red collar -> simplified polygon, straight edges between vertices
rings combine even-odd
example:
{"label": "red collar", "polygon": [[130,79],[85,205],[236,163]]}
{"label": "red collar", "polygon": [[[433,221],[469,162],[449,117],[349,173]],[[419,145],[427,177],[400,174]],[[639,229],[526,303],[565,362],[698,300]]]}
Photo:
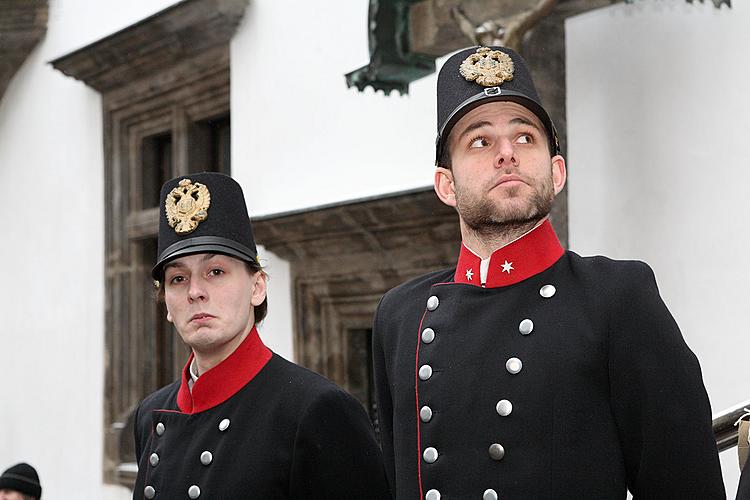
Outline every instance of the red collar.
{"label": "red collar", "polygon": [[[506,286],[520,282],[545,270],[555,263],[563,255],[564,251],[550,223],[547,219],[545,222],[516,240],[497,250],[491,256],[487,277],[486,288],[492,288]],[[458,283],[465,283],[480,286],[480,270],[481,258],[475,254],[462,244],[454,279]]]}
{"label": "red collar", "polygon": [[272,353],[263,343],[258,334],[257,330],[254,326],[246,338],[230,356],[214,367],[203,374],[195,381],[191,393],[188,383],[190,379],[189,367],[195,355],[191,354],[182,372],[182,382],[178,392],[177,403],[182,412],[190,414],[202,412],[220,404],[227,400],[253,379],[271,358]]}

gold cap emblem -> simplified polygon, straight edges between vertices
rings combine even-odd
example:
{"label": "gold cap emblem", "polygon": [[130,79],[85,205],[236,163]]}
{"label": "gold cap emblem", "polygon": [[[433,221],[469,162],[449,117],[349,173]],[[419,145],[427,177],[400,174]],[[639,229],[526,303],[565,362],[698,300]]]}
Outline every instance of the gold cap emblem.
{"label": "gold cap emblem", "polygon": [[165,205],[167,221],[177,234],[187,234],[192,232],[198,227],[199,223],[205,220],[208,216],[207,211],[210,205],[211,198],[207,187],[200,183],[193,184],[190,179],[182,179],[177,186],[166,196]]}
{"label": "gold cap emblem", "polygon": [[475,81],[480,85],[487,87],[497,86],[505,82],[513,79],[514,63],[509,55],[501,51],[491,49],[487,47],[479,47],[475,53],[468,56],[461,64],[459,70],[462,76],[468,81]]}

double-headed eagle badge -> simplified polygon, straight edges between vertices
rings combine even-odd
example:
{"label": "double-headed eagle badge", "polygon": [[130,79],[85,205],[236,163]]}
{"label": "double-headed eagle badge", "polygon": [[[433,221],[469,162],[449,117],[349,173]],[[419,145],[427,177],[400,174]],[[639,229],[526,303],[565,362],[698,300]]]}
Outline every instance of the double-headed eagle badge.
{"label": "double-headed eagle badge", "polygon": [[203,184],[199,183],[194,183],[189,179],[183,179],[179,183],[166,197],[165,204],[166,216],[170,227],[174,228],[175,232],[180,235],[189,234],[197,228],[200,222],[204,221],[208,216],[207,211],[210,205],[211,197],[207,187]]}
{"label": "double-headed eagle badge", "polygon": [[491,49],[487,47],[479,47],[475,53],[468,56],[461,64],[459,70],[461,75],[468,81],[475,81],[480,85],[487,87],[499,86],[502,82],[513,80],[514,64],[509,55],[501,51]]}

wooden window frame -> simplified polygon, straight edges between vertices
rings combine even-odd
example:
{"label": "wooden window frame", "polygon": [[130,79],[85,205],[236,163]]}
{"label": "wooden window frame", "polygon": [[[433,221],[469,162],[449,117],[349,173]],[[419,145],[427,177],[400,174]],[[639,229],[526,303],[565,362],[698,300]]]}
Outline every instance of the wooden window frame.
{"label": "wooden window frame", "polygon": [[104,451],[103,468],[104,482],[133,486],[136,473],[132,427],[132,411],[142,399],[182,368],[188,351],[176,335],[172,335],[170,365],[159,369],[153,327],[159,319],[151,282],[147,277],[153,262],[145,253],[144,241],[158,235],[159,206],[142,206],[141,183],[142,148],[145,138],[170,130],[172,141],[170,177],[213,167],[193,164],[190,144],[191,124],[229,115],[229,43],[246,10],[249,0],[183,0],[160,12],[90,45],[52,61],[53,67],[99,91],[102,95],[105,199],[105,316]]}

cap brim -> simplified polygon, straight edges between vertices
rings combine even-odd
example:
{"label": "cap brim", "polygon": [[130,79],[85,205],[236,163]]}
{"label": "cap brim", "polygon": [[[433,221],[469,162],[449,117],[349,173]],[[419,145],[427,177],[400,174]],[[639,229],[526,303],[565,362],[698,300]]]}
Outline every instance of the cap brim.
{"label": "cap brim", "polygon": [[204,253],[213,253],[226,255],[250,262],[257,262],[257,255],[253,255],[252,251],[234,241],[218,237],[210,237],[204,236],[182,241],[177,243],[166,249],[157,261],[151,272],[153,279],[158,280],[162,278],[163,268],[169,262],[177,258],[189,255]]}
{"label": "cap brim", "polygon": [[438,165],[448,137],[452,129],[458,121],[470,111],[480,106],[491,102],[502,101],[516,102],[528,109],[537,116],[546,130],[550,147],[550,151],[552,155],[559,154],[559,147],[557,141],[557,133],[551,119],[544,108],[537,102],[523,94],[512,91],[504,90],[499,94],[493,95],[488,95],[484,92],[479,93],[468,99],[454,110],[448,118],[439,132],[436,142],[436,156],[435,163]]}

